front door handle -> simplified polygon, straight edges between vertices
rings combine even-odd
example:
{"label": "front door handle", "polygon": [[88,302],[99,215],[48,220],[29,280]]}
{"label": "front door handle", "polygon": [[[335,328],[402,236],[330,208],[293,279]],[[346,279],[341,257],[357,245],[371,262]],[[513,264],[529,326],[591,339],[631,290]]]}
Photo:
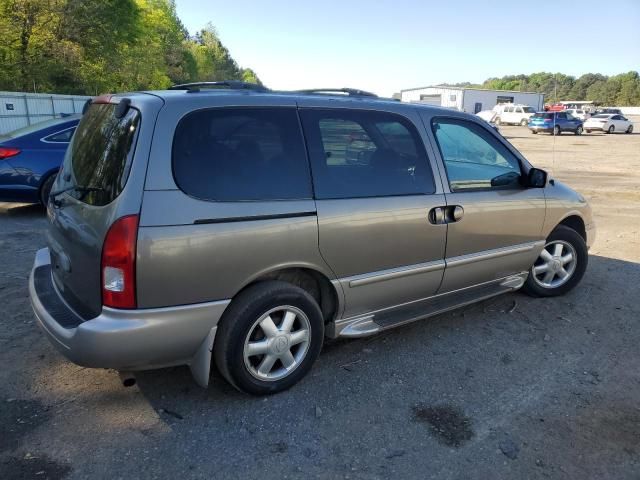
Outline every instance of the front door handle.
{"label": "front door handle", "polygon": [[454,222],[457,222],[461,220],[464,215],[464,210],[462,206],[458,205],[454,206],[453,205],[452,214],[452,218]]}
{"label": "front door handle", "polygon": [[458,205],[450,205],[448,206],[441,206],[432,208],[429,213],[428,217],[430,222],[435,225],[446,224],[460,221],[464,215],[464,210],[462,206]]}

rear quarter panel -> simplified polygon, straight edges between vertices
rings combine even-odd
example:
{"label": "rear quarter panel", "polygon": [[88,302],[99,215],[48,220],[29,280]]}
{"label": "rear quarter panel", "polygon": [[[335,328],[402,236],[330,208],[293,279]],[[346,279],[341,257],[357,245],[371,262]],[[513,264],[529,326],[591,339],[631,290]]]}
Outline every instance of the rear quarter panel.
{"label": "rear quarter panel", "polygon": [[[317,271],[332,281],[335,277],[321,256],[318,247],[318,227],[315,200],[222,202],[202,200],[187,195],[178,188],[173,177],[171,156],[174,132],[177,124],[184,115],[198,109],[240,106],[259,106],[296,107],[296,100],[272,94],[227,97],[223,95],[193,94],[178,92],[165,98],[166,104],[158,116],[151,152],[143,199],[137,249],[137,281],[138,305],[143,308],[188,304],[231,298],[245,286],[265,274],[287,268],[301,267]],[[279,218],[251,220],[246,217],[283,216]],[[213,223],[197,223],[207,219]]]}

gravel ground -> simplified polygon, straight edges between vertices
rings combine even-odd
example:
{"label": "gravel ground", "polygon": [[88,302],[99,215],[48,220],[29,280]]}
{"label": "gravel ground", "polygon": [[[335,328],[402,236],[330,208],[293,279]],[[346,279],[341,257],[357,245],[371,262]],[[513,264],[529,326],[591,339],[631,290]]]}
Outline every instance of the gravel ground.
{"label": "gravel ground", "polygon": [[208,390],[195,386],[186,367],[139,373],[137,386],[123,389],[115,371],[84,369],[65,360],[47,341],[35,323],[28,301],[27,278],[36,249],[45,245],[43,210],[35,206],[0,204],[0,479],[25,478],[392,478],[483,479],[515,478],[640,479],[640,249],[640,135],[531,135],[525,127],[502,127],[502,132],[533,162],[584,193],[592,201],[599,234],[592,251],[588,271],[580,286],[564,298],[532,299],[516,292],[374,337],[328,343],[310,375],[291,390],[268,398],[250,398],[231,389],[216,372]]}

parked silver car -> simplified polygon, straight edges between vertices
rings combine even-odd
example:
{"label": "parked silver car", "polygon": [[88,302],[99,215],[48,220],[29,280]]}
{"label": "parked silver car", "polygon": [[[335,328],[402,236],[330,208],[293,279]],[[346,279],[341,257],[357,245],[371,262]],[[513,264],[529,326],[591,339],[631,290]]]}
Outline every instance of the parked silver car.
{"label": "parked silver car", "polygon": [[310,370],[326,337],[363,337],[522,287],[531,295],[552,296],[569,292],[583,277],[595,229],[586,199],[531,165],[514,147],[476,116],[436,107],[385,100],[359,90],[276,92],[239,83],[181,85],[172,90],[96,97],[87,108],[75,134],[50,196],[48,247],[38,251],[30,279],[30,295],[36,317],[54,345],[71,360],[81,365],[129,371],[187,364],[200,386],[208,385],[212,357],[224,377],[238,389],[255,394],[273,393],[291,387]]}

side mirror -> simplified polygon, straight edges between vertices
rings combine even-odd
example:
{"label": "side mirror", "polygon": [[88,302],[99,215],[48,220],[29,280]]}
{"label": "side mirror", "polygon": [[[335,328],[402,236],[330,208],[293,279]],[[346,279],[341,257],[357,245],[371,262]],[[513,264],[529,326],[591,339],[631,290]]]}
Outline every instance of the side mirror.
{"label": "side mirror", "polygon": [[531,168],[527,175],[527,179],[526,186],[529,188],[544,188],[546,185],[548,176],[547,172],[541,169],[535,168]]}

